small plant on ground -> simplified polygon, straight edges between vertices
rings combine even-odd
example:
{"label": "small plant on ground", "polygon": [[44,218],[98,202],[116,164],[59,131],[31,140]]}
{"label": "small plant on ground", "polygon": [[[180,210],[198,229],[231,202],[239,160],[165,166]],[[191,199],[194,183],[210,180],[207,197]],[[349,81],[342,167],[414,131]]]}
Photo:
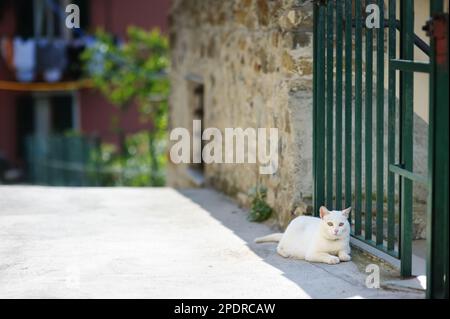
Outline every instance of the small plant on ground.
{"label": "small plant on ground", "polygon": [[257,186],[252,188],[249,192],[249,196],[251,199],[251,207],[249,216],[249,220],[255,222],[261,222],[267,220],[271,215],[273,210],[266,201],[267,193],[267,188],[263,186]]}

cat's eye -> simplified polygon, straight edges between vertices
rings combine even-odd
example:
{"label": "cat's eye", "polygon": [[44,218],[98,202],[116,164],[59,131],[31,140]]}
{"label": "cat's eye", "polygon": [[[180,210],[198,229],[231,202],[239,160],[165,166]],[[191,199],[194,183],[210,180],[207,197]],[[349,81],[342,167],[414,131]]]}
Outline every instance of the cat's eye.
{"label": "cat's eye", "polygon": [[333,223],[331,222],[326,223],[330,226],[333,226]]}
{"label": "cat's eye", "polygon": [[339,225],[341,228],[344,224],[345,223],[340,223]]}

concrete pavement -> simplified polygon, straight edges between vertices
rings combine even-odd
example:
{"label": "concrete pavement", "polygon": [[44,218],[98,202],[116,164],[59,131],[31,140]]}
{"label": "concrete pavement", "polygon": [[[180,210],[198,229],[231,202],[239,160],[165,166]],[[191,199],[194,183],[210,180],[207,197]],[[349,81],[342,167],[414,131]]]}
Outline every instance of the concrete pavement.
{"label": "concrete pavement", "polygon": [[284,259],[275,253],[275,244],[253,244],[253,238],[272,232],[267,225],[247,222],[245,212],[224,196],[214,191],[206,189],[179,191],[168,188],[56,188],[17,186],[0,186],[0,298],[423,298],[423,293],[365,288],[365,275],[354,262],[333,265],[313,264],[302,261]]}

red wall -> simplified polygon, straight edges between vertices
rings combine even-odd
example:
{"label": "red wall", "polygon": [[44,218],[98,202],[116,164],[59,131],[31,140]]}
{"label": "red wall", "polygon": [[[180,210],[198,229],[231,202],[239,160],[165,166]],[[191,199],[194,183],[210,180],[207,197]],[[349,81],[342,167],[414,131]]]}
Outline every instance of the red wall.
{"label": "red wall", "polygon": [[[15,107],[15,93],[0,90],[0,151],[4,152],[8,160],[15,161],[16,159],[16,118]],[[3,12],[2,19],[0,25],[0,37],[5,36],[11,36],[14,34],[15,24],[15,19],[12,8],[7,7],[5,12]],[[11,80],[9,72],[7,72],[4,62],[0,58],[0,80]]]}
{"label": "red wall", "polygon": [[170,4],[169,0],[96,0],[91,2],[90,13],[91,25],[94,27],[102,27],[111,32],[123,37],[126,35],[126,26],[133,25],[145,28],[158,27],[164,31],[167,31],[167,17],[169,10]]}
{"label": "red wall", "polygon": [[15,100],[15,95],[11,93],[3,91],[0,91],[0,151],[3,152],[7,159],[11,161],[16,161],[16,123]]}
{"label": "red wall", "polygon": [[102,140],[109,143],[118,143],[118,135],[114,132],[113,118],[120,118],[120,127],[127,133],[131,133],[150,128],[150,123],[143,120],[140,115],[136,106],[132,106],[123,114],[119,117],[120,113],[118,108],[106,102],[103,96],[93,90],[81,90],[79,95],[80,99],[81,117],[81,121],[82,131],[88,133],[101,137]]}

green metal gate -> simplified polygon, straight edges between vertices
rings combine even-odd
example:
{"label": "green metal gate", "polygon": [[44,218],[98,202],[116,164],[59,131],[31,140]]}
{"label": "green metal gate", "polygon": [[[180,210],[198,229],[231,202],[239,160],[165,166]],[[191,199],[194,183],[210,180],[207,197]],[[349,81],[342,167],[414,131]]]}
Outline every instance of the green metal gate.
{"label": "green metal gate", "polygon": [[[430,246],[429,270],[440,275],[433,281],[433,275],[429,273],[428,295],[432,296],[431,287],[446,287],[448,297],[448,198],[436,193],[436,188],[448,190],[448,31],[442,31],[442,21],[448,21],[448,14],[444,14],[443,0],[430,0],[431,21],[427,24],[431,39],[429,45],[414,34],[414,0],[319,0],[314,2],[314,150],[314,210],[317,214],[321,205],[337,209],[352,206],[352,236],[400,260],[402,276],[410,276],[412,265],[412,235],[413,183],[427,184],[429,191],[429,208],[428,239]],[[413,172],[414,72],[430,73],[429,164],[429,176],[421,176]],[[378,5],[381,19],[379,28],[372,28],[366,24],[366,7],[372,4]],[[430,57],[430,62],[413,61],[416,47]],[[447,256],[446,261],[440,259],[439,252]],[[447,240],[440,243],[436,237]],[[435,32],[439,26],[441,34]]]}

